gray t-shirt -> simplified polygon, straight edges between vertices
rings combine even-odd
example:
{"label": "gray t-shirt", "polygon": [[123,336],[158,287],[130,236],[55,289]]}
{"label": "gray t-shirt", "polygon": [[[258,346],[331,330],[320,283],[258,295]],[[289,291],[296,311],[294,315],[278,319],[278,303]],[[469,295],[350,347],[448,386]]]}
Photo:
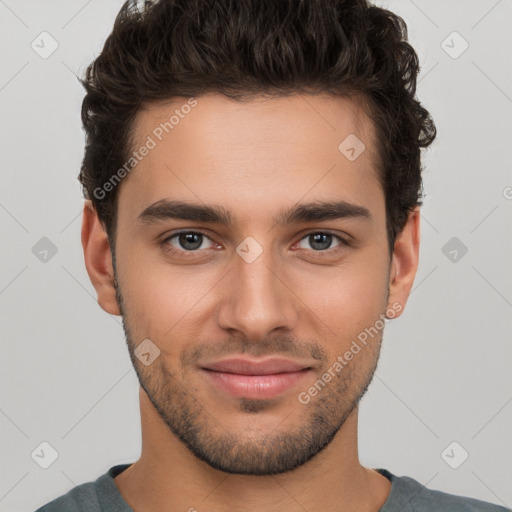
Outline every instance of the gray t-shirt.
{"label": "gray t-shirt", "polygon": [[[417,481],[409,477],[398,477],[386,470],[376,468],[374,469],[391,481],[391,491],[385,503],[379,512],[425,512],[429,511],[442,512],[510,512],[511,509],[474,499],[454,495],[428,489]],[[133,512],[121,495],[114,481],[115,477],[132,464],[115,465],[106,473],[98,478],[95,482],[89,482],[77,486],[64,495],[39,508],[36,512]]]}

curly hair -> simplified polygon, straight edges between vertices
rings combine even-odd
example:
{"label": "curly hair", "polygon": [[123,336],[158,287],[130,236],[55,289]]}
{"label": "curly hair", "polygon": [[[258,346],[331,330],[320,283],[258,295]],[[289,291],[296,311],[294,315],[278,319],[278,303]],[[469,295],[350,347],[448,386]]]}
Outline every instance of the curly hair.
{"label": "curly hair", "polygon": [[371,5],[368,0],[150,0],[142,2],[128,0],[123,5],[100,54],[88,67],[81,82],[87,91],[82,105],[82,120],[86,135],[85,151],[79,176],[85,198],[91,200],[112,244],[115,236],[118,187],[110,187],[107,194],[102,187],[126,161],[132,144],[134,117],[145,104],[177,96],[190,97],[216,91],[240,102],[262,94],[276,96],[304,93],[326,93],[348,97],[362,98],[365,111],[375,127],[380,180],[385,194],[387,233],[391,252],[397,235],[402,231],[410,211],[421,204],[423,194],[420,149],[428,147],[436,137],[436,128],[430,115],[415,97],[419,68],[418,57],[408,41],[407,26],[402,18],[388,10]]}

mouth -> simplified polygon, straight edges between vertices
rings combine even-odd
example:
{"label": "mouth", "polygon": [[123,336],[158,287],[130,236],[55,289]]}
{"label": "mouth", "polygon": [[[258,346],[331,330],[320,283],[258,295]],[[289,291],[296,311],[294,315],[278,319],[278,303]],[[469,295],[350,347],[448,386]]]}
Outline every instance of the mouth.
{"label": "mouth", "polygon": [[261,361],[242,358],[232,358],[207,364],[201,367],[202,374],[220,390],[237,398],[256,399],[269,399],[282,394],[294,387],[313,371],[310,365],[289,360],[273,358]]}

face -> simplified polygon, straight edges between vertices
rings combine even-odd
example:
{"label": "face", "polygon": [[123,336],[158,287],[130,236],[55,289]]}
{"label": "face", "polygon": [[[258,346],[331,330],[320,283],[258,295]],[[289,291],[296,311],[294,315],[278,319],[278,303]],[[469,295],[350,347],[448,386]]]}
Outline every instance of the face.
{"label": "face", "polygon": [[[374,127],[354,101],[325,95],[256,99],[241,104],[218,94],[197,97],[195,106],[186,109],[187,98],[155,104],[140,112],[134,124],[135,150],[146,144],[150,149],[120,185],[115,255],[116,291],[131,357],[141,385],[165,424],[198,458],[227,473],[270,474],[292,470],[313,457],[331,442],[368,387],[377,364],[385,315],[399,310],[389,302],[390,259],[386,231],[384,193],[378,177]],[[353,137],[348,149],[339,143],[352,133],[365,145],[365,150]],[[179,110],[168,133],[160,127]]]}

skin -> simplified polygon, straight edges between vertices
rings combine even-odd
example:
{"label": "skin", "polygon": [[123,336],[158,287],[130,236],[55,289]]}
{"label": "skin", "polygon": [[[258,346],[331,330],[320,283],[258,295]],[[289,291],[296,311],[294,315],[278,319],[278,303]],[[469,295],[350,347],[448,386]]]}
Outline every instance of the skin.
{"label": "skin", "polygon": [[[378,511],[390,492],[389,480],[359,463],[357,441],[358,403],[374,374],[382,339],[382,330],[306,405],[297,400],[300,392],[307,391],[350,347],[354,339],[390,309],[397,318],[405,307],[418,265],[419,237],[419,209],[412,211],[390,257],[386,233],[384,193],[378,175],[373,124],[354,100],[326,95],[299,95],[240,103],[214,93],[198,97],[198,103],[129,174],[119,186],[118,218],[114,262],[106,233],[89,200],[85,202],[82,235],[86,267],[102,308],[110,314],[122,315],[130,354],[141,385],[142,456],[114,480],[127,503],[136,511],[222,510],[255,511]],[[233,397],[210,383],[199,369],[201,363],[243,353],[250,356],[277,355],[311,364],[313,371],[288,390],[273,399],[251,400]],[[163,199],[222,205],[232,216],[232,225],[171,219],[142,223],[138,216],[147,207]],[[283,209],[307,202],[343,200],[365,207],[371,216],[277,225],[273,219]],[[177,98],[169,102],[153,104],[140,111],[133,124],[136,148],[187,99]],[[367,147],[357,159],[351,162],[337,149],[340,142],[353,132]],[[186,250],[173,235],[178,230],[202,232],[208,236],[195,252]],[[147,367],[133,355],[138,344],[149,337],[161,354]],[[240,257],[235,248],[250,235],[264,250],[252,264]],[[308,235],[325,231],[352,241],[350,246],[341,245],[336,237],[320,251]],[[188,440],[183,431],[195,428]]]}

